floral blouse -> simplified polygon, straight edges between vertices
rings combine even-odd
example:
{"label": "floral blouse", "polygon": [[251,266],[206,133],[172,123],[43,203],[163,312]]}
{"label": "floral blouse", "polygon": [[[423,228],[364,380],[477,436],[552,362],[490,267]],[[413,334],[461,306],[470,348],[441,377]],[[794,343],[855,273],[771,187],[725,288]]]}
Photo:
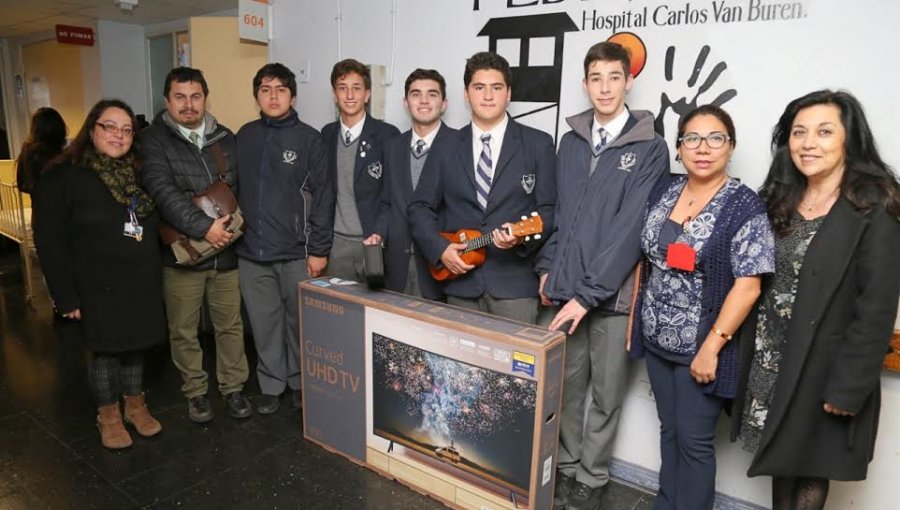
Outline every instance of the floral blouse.
{"label": "floral blouse", "polygon": [[808,221],[796,213],[792,219],[792,230],[786,237],[779,238],[775,246],[776,266],[775,276],[765,290],[759,306],[754,353],[751,365],[741,431],[745,449],[754,453],[758,447],[774,392],[774,387],[778,374],[798,285],[799,275],[807,249],[825,216]]}
{"label": "floral blouse", "polygon": [[[667,246],[661,246],[660,233],[687,182],[685,177],[675,180],[656,205],[651,206],[642,231],[642,248],[651,265],[651,272],[646,286],[643,305],[640,311],[647,348],[672,360],[689,363],[697,348],[696,336],[701,320],[701,298],[705,276],[701,265],[691,272],[670,268],[666,262]],[[768,217],[763,213],[750,218],[731,241],[731,264],[733,276],[737,278],[774,272],[775,264],[773,251],[774,239]],[[689,244],[696,253],[696,259],[700,260],[706,240],[711,236],[717,218],[728,199],[743,184],[731,177],[698,215],[677,236],[675,242]]]}

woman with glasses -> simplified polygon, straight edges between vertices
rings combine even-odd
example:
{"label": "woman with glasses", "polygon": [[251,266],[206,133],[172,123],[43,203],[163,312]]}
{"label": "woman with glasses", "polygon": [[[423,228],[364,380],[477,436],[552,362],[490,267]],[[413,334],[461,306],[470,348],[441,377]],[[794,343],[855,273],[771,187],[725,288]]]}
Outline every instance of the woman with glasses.
{"label": "woman with glasses", "polygon": [[158,214],[151,199],[138,185],[139,164],[135,144],[135,116],[128,105],[118,100],[102,100],[89,113],[82,128],[62,156],[61,162],[46,171],[37,190],[40,196],[35,212],[35,242],[55,309],[61,316],[78,323],[87,347],[92,351],[89,366],[89,381],[98,409],[97,422],[103,446],[114,450],[132,445],[132,438],[124,427],[120,399],[124,399],[124,421],[132,425],[139,435],[149,437],[161,432],[161,424],[149,414],[143,395],[143,352],[166,339],[162,292],[162,270],[157,233]]}
{"label": "woman with glasses", "polygon": [[746,361],[742,380],[749,378],[734,406],[745,448],[754,454],[748,475],[772,475],[774,509],[812,510],[824,508],[831,480],[864,480],[873,454],[879,417],[881,368],[892,334],[900,289],[897,266],[900,249],[900,186],[894,173],[880,157],[861,105],[850,93],[821,90],[790,101],[775,127],[772,139],[774,157],[761,192],[775,229],[776,271],[767,281],[762,299],[741,335],[741,358]]}
{"label": "woman with glasses", "polygon": [[760,275],[774,270],[773,236],[763,203],[755,193],[725,172],[736,143],[734,124],[729,115],[717,106],[706,104],[680,118],[676,143],[678,158],[688,173],[661,179],[651,194],[642,233],[643,259],[639,270],[640,280],[632,313],[630,349],[634,356],[644,355],[661,425],[659,490],[654,509],[709,509],[713,507],[716,467],[714,441],[716,421],[727,400],[735,396],[738,380],[737,348],[731,340],[760,294]]}

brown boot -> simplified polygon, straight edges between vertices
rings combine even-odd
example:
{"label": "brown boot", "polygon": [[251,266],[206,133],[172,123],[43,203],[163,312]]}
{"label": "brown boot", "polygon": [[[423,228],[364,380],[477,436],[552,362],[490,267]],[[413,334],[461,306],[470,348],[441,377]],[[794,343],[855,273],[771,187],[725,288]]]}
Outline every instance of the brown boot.
{"label": "brown boot", "polygon": [[151,437],[161,432],[162,428],[161,424],[150,414],[144,399],[144,393],[134,396],[128,395],[124,396],[125,407],[124,408],[124,420],[135,428],[139,435],[146,437]]}
{"label": "brown boot", "polygon": [[98,412],[97,423],[100,433],[103,446],[110,449],[120,449],[130,447],[133,443],[131,438],[124,426],[121,415],[118,401],[117,403],[99,407]]}

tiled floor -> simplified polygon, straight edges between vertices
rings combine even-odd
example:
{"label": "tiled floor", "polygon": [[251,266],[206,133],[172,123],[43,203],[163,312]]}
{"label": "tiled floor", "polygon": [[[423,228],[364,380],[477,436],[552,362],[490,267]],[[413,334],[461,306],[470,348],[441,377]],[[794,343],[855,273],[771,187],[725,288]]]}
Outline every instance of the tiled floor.
{"label": "tiled floor", "polygon": [[[55,323],[44,296],[38,295],[34,310],[24,306],[18,254],[13,244],[0,243],[0,435],[0,509],[95,509],[162,508],[220,509],[439,509],[443,505],[303,440],[300,415],[286,404],[276,414],[237,421],[227,416],[221,399],[212,399],[217,417],[205,426],[188,422],[185,403],[179,391],[180,381],[164,346],[151,352],[147,362],[146,383],[150,408],[165,428],[155,439],[136,438],[134,447],[117,453],[102,448],[94,423],[95,411],[87,388],[84,351],[70,328]],[[604,496],[602,509],[650,509],[653,496],[614,482]],[[246,386],[250,396],[258,392],[254,378]],[[247,346],[253,365],[252,341]]]}

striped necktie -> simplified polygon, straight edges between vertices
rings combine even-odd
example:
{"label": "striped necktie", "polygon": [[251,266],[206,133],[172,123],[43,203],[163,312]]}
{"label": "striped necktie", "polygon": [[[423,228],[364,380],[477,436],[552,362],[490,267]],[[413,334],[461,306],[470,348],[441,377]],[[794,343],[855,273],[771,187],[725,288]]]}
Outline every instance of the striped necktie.
{"label": "striped necktie", "polygon": [[487,205],[487,200],[492,183],[493,172],[490,143],[491,136],[488,132],[481,135],[481,139],[483,146],[478,162],[475,175],[476,181],[477,200],[482,209],[485,210]]}
{"label": "striped necktie", "polygon": [[596,144],[595,149],[594,147],[595,154],[600,154],[607,146],[608,141],[607,137],[608,133],[602,127],[598,129],[598,133],[600,140],[600,142]]}
{"label": "striped necktie", "polygon": [[344,142],[345,146],[350,146],[352,142],[352,139],[350,131],[348,130],[345,135]]}

